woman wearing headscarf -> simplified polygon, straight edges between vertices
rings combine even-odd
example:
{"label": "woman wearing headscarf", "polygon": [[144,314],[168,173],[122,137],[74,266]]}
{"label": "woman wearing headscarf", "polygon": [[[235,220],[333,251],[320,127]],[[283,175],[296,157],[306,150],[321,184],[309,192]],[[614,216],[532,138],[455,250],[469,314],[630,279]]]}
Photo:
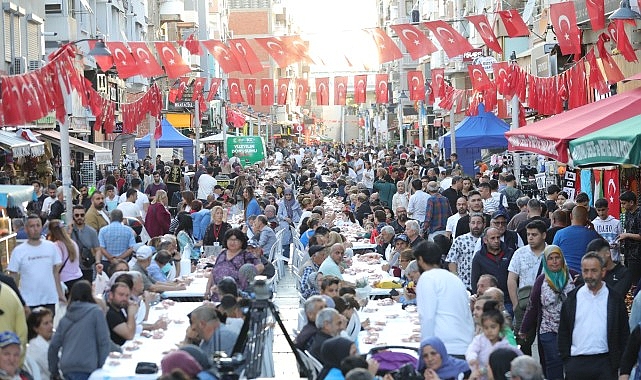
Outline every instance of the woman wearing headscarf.
{"label": "woman wearing headscarf", "polygon": [[417,371],[423,374],[425,379],[432,379],[451,380],[458,379],[462,373],[465,380],[470,376],[471,372],[469,365],[465,360],[454,358],[448,354],[444,344],[438,337],[428,337],[421,342],[419,353],[420,355],[417,367]]}
{"label": "woman wearing headscarf", "polygon": [[563,366],[557,344],[557,338],[562,304],[568,293],[575,288],[573,279],[578,273],[568,268],[561,248],[555,245],[548,245],[544,251],[544,259],[542,263],[543,273],[538,276],[532,288],[528,305],[520,330],[519,335],[524,336],[533,329],[537,327],[538,340],[542,366],[546,375],[546,379],[551,380],[563,379]]}
{"label": "woman wearing headscarf", "polygon": [[278,204],[277,218],[279,222],[280,227],[283,231],[282,240],[281,240],[283,248],[283,255],[288,258],[290,257],[290,246],[292,242],[292,238],[291,227],[296,225],[300,222],[303,211],[300,205],[294,196],[292,188],[285,188],[283,192],[284,193],[283,198]]}
{"label": "woman wearing headscarf", "polygon": [[490,373],[488,373],[488,377],[497,380],[509,380],[504,376],[510,370],[511,366],[511,361],[518,356],[517,352],[511,349],[503,348],[498,348],[492,352],[489,357],[489,367]]}
{"label": "woman wearing headscarf", "polygon": [[341,371],[340,366],[343,359],[357,354],[357,349],[355,343],[349,339],[341,337],[333,337],[323,342],[320,352],[321,362],[323,363],[323,367],[317,378],[319,380],[341,380],[345,378]]}

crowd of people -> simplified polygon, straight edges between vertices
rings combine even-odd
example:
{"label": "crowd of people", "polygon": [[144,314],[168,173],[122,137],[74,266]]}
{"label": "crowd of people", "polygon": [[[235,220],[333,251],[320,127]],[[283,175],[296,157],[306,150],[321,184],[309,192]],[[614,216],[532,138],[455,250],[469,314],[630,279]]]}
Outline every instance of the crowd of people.
{"label": "crowd of people", "polygon": [[[403,288],[391,296],[401,306],[415,305],[419,313],[421,342],[413,373],[423,379],[627,379],[637,363],[641,344],[641,297],[632,298],[641,276],[641,214],[636,193],[622,192],[623,222],[613,217],[610,202],[600,198],[591,203],[584,192],[572,199],[556,185],[550,185],[541,199],[526,195],[509,166],[462,168],[455,153],[444,158],[436,147],[401,147],[375,149],[356,144],[281,148],[260,164],[244,166],[239,158],[202,154],[195,167],[175,158],[167,165],[157,156],[154,169],[150,158],[122,169],[102,171],[96,184],[78,184],[72,210],[65,210],[62,188],[56,182],[46,186],[34,180],[34,200],[28,204],[24,217],[12,221],[22,243],[12,251],[6,274],[0,275],[0,379],[50,378],[84,379],[103,366],[108,355],[145,330],[167,329],[165,320],[148,321],[150,306],[162,292],[185,290],[201,259],[212,253],[211,271],[204,292],[205,303],[191,312],[183,348],[162,358],[163,379],[217,378],[210,358],[219,351],[231,355],[254,291],[255,276],[275,277],[275,251],[292,262],[299,240],[304,260],[295,270],[304,316],[293,343],[323,365],[319,379],[399,378],[380,370],[376,359],[365,360],[358,350],[359,332],[369,326],[357,315],[361,305],[355,284],[343,279],[355,243],[340,227],[357,224],[383,260],[382,270],[399,279]],[[532,358],[535,340],[539,361]],[[63,215],[69,216],[70,224],[62,223]]]}

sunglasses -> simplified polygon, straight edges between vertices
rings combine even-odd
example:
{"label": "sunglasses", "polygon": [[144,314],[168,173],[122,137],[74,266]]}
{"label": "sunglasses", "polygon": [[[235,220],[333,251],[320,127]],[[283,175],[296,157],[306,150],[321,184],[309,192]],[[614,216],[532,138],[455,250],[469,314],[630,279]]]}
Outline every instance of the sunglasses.
{"label": "sunglasses", "polygon": [[74,217],[83,217],[86,215],[84,214],[74,214]]}

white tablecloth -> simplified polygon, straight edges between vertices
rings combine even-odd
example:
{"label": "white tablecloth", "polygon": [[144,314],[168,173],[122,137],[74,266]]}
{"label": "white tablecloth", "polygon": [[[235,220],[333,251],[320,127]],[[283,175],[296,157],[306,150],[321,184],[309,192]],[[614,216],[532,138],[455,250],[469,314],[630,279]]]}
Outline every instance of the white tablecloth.
{"label": "white tablecloth", "polygon": [[[153,362],[157,364],[160,372],[160,363],[165,351],[172,349],[177,349],[179,344],[183,341],[189,321],[186,315],[203,303],[197,302],[177,302],[172,306],[165,308],[162,303],[152,307],[149,313],[148,322],[152,323],[163,317],[169,319],[168,328],[164,332],[164,337],[160,339],[148,338],[137,335],[133,340],[125,342],[123,349],[123,354],[131,354],[131,358],[123,359],[108,358],[103,368],[93,372],[90,379],[156,379],[161,374],[143,375],[134,373],[138,362]],[[131,351],[127,349],[136,345],[138,342],[138,349]]]}
{"label": "white tablecloth", "polygon": [[199,273],[193,273],[188,276],[193,278],[193,280],[189,286],[187,286],[185,290],[166,291],[162,293],[162,298],[178,299],[191,298],[203,298],[205,293],[205,289],[208,281],[208,276],[202,277],[196,277]]}
{"label": "white tablecloth", "polygon": [[[372,287],[370,296],[384,296],[389,295],[391,289],[382,289],[374,287],[374,282],[382,280],[390,280],[394,278],[387,272],[383,271],[382,267],[386,262],[381,259],[378,264],[371,264],[365,261],[358,260],[355,256],[352,260],[352,264],[343,275],[343,280],[355,283],[360,279],[364,277],[368,278],[369,285]],[[357,273],[352,274],[353,270]]]}
{"label": "white tablecloth", "polygon": [[[379,304],[388,301],[380,301],[370,300],[368,304],[358,312],[361,322],[369,319],[370,323],[369,329],[361,331],[359,335],[359,351],[364,354],[368,352],[375,347],[381,346],[398,345],[419,348],[420,344],[420,325],[415,307],[408,307],[403,311],[401,304],[397,302],[391,305],[381,305]],[[378,334],[378,339],[374,342],[366,342],[366,338],[373,334]],[[419,338],[416,340],[410,339],[414,336]]]}

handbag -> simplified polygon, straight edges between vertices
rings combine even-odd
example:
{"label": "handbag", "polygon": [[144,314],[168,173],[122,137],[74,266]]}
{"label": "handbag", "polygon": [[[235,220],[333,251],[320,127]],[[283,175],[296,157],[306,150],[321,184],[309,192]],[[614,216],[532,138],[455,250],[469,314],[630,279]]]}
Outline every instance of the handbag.
{"label": "handbag", "polygon": [[135,371],[136,374],[156,374],[158,371],[158,367],[156,363],[150,362],[138,362]]}

